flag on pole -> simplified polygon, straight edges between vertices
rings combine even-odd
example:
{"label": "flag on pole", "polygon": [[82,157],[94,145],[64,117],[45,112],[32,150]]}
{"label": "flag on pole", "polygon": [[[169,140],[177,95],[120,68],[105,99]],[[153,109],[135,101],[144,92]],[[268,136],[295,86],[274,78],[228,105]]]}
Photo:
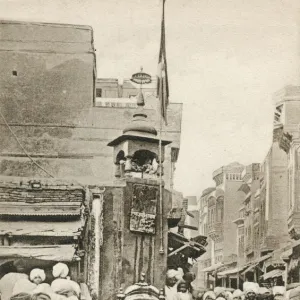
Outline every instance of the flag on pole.
{"label": "flag on pole", "polygon": [[169,103],[169,90],[168,79],[167,66],[166,53],[165,30],[165,20],[164,16],[165,12],[165,1],[167,0],[162,0],[162,14],[161,31],[161,35],[159,55],[158,65],[157,84],[157,95],[159,100],[160,108],[160,113],[162,118],[165,122],[167,125],[167,107]]}

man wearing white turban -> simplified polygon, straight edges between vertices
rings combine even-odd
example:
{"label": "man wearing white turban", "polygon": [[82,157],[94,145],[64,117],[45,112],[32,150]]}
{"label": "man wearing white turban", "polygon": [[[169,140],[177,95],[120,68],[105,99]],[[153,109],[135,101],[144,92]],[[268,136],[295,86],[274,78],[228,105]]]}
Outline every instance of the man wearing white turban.
{"label": "man wearing white turban", "polygon": [[30,274],[29,279],[31,280],[25,279],[21,279],[16,282],[13,288],[13,290],[12,295],[16,295],[20,293],[24,293],[31,294],[32,296],[34,289],[35,291],[36,287],[44,281],[46,277],[44,270],[36,268],[31,271]]}
{"label": "man wearing white turban", "polygon": [[68,276],[69,270],[68,266],[66,264],[62,263],[57,263],[57,264],[53,266],[53,271],[52,273],[55,278],[66,278]]}
{"label": "man wearing white turban", "polygon": [[248,300],[256,300],[257,295],[259,287],[260,286],[256,283],[252,282],[246,282],[243,284],[243,288],[245,295],[245,299]]}
{"label": "man wearing white turban", "polygon": [[70,298],[79,299],[80,297],[81,292],[79,284],[72,280],[68,277],[69,269],[67,265],[62,263],[58,263],[53,267],[53,271],[52,273],[53,275],[56,279],[51,283],[51,287],[54,292],[60,295],[66,296],[66,297]]}
{"label": "man wearing white turban", "polygon": [[281,300],[285,298],[286,290],[284,286],[274,286],[273,289],[274,300]]}
{"label": "man wearing white turban", "polygon": [[43,282],[44,280],[45,282],[46,276],[44,270],[36,268],[34,269],[30,272],[30,276],[29,276],[31,281],[36,284],[38,285],[39,284]]}
{"label": "man wearing white turban", "polygon": [[221,287],[215,287],[214,290],[214,292],[217,298],[220,297],[226,298],[225,297],[225,288]]}
{"label": "man wearing white turban", "polygon": [[239,289],[238,289],[234,291],[232,295],[233,299],[234,300],[242,300],[243,298],[243,292]]}
{"label": "man wearing white turban", "polygon": [[258,295],[261,300],[268,300],[272,299],[272,294],[270,290],[268,288],[264,287],[260,287],[258,290]]}
{"label": "man wearing white turban", "polygon": [[181,278],[182,278],[180,272],[176,270],[172,269],[169,269],[167,272],[166,276],[165,291],[165,296],[166,300],[179,300],[179,297],[177,291],[177,286]]}
{"label": "man wearing white turban", "polygon": [[203,296],[203,300],[216,300],[216,296],[214,292],[212,291],[207,291]]}

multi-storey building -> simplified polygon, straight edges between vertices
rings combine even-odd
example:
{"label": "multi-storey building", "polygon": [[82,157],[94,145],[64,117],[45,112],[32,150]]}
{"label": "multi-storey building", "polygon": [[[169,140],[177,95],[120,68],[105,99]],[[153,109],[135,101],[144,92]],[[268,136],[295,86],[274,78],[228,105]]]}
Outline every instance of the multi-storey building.
{"label": "multi-storey building", "polygon": [[[216,270],[216,268],[222,265],[235,266],[237,262],[236,247],[236,226],[232,222],[238,214],[244,194],[237,192],[243,182],[242,181],[242,173],[244,166],[238,163],[233,163],[226,166],[224,166],[213,172],[213,178],[216,184],[216,188],[210,188],[205,190],[200,198],[201,216],[200,232],[205,232],[206,230],[209,238],[209,243],[206,254],[200,259],[199,274],[201,277],[201,272],[206,271],[206,285],[210,285],[211,273]],[[236,278],[232,278],[232,286],[237,286]],[[220,280],[213,284],[221,284]]]}
{"label": "multi-storey building", "polygon": [[[206,248],[206,252],[200,258],[198,262],[197,283],[198,285],[203,287],[207,286],[211,287],[214,283],[214,278],[209,274],[206,275],[202,270],[207,268],[214,264],[214,256],[212,252],[212,240],[208,237],[208,244]],[[199,234],[206,236],[208,236],[208,203],[208,199],[212,196],[216,189],[214,186],[203,191],[201,197],[198,198],[199,216],[199,224],[198,226],[199,230]]]}
{"label": "multi-storey building", "polygon": [[[236,199],[240,199],[238,211],[234,207],[235,216],[230,215],[230,211],[226,209],[226,205],[237,202],[227,200],[226,193],[229,189],[227,180],[235,176],[228,174],[224,175],[219,171],[215,172],[216,190],[206,190],[200,200],[200,232],[204,232],[207,223],[208,229],[208,234],[211,239],[209,246],[212,250],[207,252],[201,259],[201,266],[203,270],[208,272],[216,271],[218,278],[227,277],[222,283],[228,285],[228,279],[235,276],[239,281],[248,280],[262,280],[264,284],[270,284],[269,280],[274,277],[277,281],[299,282],[299,274],[298,261],[300,257],[299,242],[289,246],[291,242],[289,235],[296,240],[300,240],[300,201],[299,168],[298,164],[300,151],[300,87],[288,86],[274,94],[274,103],[275,109],[274,118],[273,139],[269,150],[262,164],[255,163],[245,167],[240,173],[235,175],[239,182],[232,191]],[[225,219],[220,224],[221,214],[218,209],[218,198],[217,193],[224,197],[224,218],[232,218],[231,222],[235,227],[234,235],[231,227],[227,225]],[[228,268],[224,270],[218,262],[225,263],[225,257],[231,253],[237,254],[237,268]],[[282,258],[288,262],[289,275],[285,279],[283,273],[284,265]],[[211,259],[209,268],[203,263]],[[199,266],[199,275],[201,270]],[[280,256],[283,251],[284,255]],[[230,246],[230,242],[234,247]]]}
{"label": "multi-storey building", "polygon": [[[296,118],[297,112],[300,108],[299,88],[289,86],[275,94],[274,98],[275,110],[274,118],[273,141],[264,161],[260,164],[260,169],[258,164],[252,164],[253,170],[250,181],[246,178],[251,174],[245,170],[247,176],[242,177],[245,183],[241,188],[245,195],[245,200],[241,211],[244,210],[244,217],[242,213],[239,219],[235,220],[237,227],[237,232],[244,236],[244,253],[242,253],[243,240],[239,237],[239,246],[238,251],[240,262],[244,261],[248,264],[248,268],[242,272],[247,280],[257,279],[262,275],[261,268],[255,268],[263,263],[266,272],[278,267],[282,268],[283,262],[267,254],[278,252],[278,250],[285,247],[289,241],[288,229],[286,220],[288,216],[288,198],[292,199],[293,180],[289,180],[294,163],[291,159],[288,165],[287,155],[289,144],[292,140],[292,133],[294,142],[294,134],[297,129]],[[291,225],[290,232],[295,233]]]}

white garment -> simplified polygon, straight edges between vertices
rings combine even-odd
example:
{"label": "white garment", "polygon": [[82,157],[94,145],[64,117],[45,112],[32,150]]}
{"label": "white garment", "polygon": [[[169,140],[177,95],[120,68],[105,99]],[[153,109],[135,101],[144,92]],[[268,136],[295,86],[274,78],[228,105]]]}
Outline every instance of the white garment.
{"label": "white garment", "polygon": [[51,287],[54,292],[61,295],[66,295],[70,293],[72,293],[79,297],[81,293],[80,287],[78,283],[70,279],[58,278],[59,279],[55,279],[51,284]]}
{"label": "white garment", "polygon": [[37,285],[33,283],[28,279],[19,279],[15,284],[13,288],[12,295],[12,296],[16,295],[20,293],[26,293],[32,295],[34,290],[37,286]]}
{"label": "white garment", "polygon": [[0,286],[1,300],[9,300],[12,295],[13,289],[16,282],[21,279],[28,279],[28,275],[23,273],[15,273],[11,272],[3,276],[0,280]]}
{"label": "white garment", "polygon": [[56,294],[53,290],[50,285],[46,283],[41,283],[43,284],[39,284],[33,292],[33,294],[43,293],[49,295],[51,299],[52,300],[67,300],[68,298],[62,295]]}
{"label": "white garment", "polygon": [[192,296],[191,294],[187,292],[183,293],[184,292],[178,292],[178,296],[180,300],[192,300]]}
{"label": "white garment", "polygon": [[177,285],[173,286],[175,287],[171,287],[165,286],[165,299],[168,300],[179,300],[179,297],[177,291]]}

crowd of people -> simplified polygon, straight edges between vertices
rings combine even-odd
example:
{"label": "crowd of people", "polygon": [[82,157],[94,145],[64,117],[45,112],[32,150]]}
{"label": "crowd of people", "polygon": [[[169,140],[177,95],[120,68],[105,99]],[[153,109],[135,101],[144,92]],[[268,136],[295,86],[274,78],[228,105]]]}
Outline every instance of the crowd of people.
{"label": "crowd of people", "polygon": [[284,286],[275,286],[271,289],[264,287],[260,287],[256,282],[244,282],[243,286],[243,290],[237,289],[235,290],[222,287],[216,287],[212,290],[206,289],[198,289],[193,286],[193,281],[196,277],[190,273],[183,274],[183,272],[180,268],[177,270],[168,270],[166,278],[165,293],[166,300],[237,300],[286,300],[290,299],[288,290],[287,292]]}
{"label": "crowd of people", "polygon": [[79,300],[81,292],[80,287],[78,283],[70,279],[69,274],[69,269],[67,265],[62,263],[58,263],[53,266],[52,273],[54,279],[51,284],[45,283],[46,275],[43,269],[36,268],[31,270],[29,276],[25,273],[18,273],[12,272],[3,276],[0,281],[0,292],[1,300]]}

